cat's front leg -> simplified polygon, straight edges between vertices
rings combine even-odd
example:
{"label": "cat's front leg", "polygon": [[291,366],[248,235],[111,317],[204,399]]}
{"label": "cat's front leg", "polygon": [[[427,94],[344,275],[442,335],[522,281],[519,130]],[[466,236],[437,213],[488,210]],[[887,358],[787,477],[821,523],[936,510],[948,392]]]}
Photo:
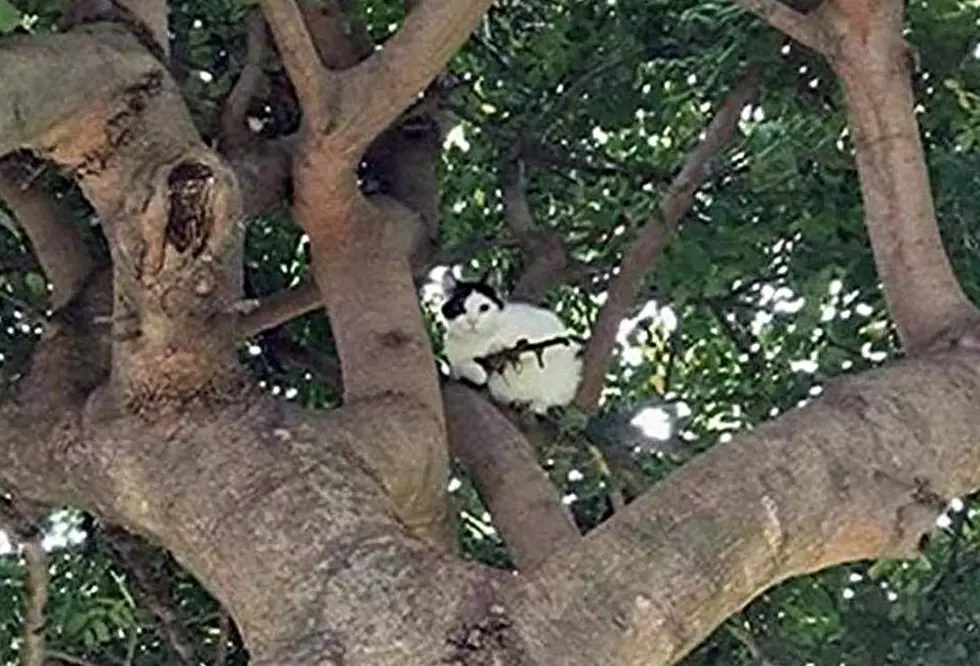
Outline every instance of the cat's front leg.
{"label": "cat's front leg", "polygon": [[481,365],[474,361],[466,361],[458,365],[453,368],[453,373],[457,379],[463,380],[478,387],[484,387],[488,380],[488,375],[485,369]]}

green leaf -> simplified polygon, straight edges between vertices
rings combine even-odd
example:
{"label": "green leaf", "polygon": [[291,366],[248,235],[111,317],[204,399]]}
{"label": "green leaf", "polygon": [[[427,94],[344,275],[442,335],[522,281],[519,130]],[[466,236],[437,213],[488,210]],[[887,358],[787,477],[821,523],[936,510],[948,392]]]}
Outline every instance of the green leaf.
{"label": "green leaf", "polygon": [[43,276],[35,272],[30,272],[25,275],[24,279],[27,286],[34,295],[43,298],[47,296],[47,282]]}
{"label": "green leaf", "polygon": [[14,6],[10,4],[9,0],[0,0],[0,35],[8,33],[20,26],[21,22],[21,14]]}

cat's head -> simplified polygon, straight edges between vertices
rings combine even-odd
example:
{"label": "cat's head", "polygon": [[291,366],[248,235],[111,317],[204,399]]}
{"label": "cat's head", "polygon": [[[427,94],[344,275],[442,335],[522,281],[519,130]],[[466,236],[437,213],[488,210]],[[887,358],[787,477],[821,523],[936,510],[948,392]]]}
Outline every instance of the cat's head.
{"label": "cat's head", "polygon": [[505,305],[495,289],[487,283],[487,275],[476,281],[457,280],[448,269],[443,275],[442,288],[445,299],[441,311],[448,330],[459,332],[478,332],[492,328],[497,317]]}

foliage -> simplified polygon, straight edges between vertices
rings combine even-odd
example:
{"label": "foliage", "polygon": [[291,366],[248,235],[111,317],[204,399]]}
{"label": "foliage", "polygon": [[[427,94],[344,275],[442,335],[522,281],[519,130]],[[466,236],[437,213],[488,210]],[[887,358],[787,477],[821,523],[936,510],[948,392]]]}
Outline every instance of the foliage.
{"label": "foliage", "polygon": [[[810,400],[835,376],[881,364],[897,354],[862,221],[860,196],[839,88],[824,64],[721,0],[559,2],[500,0],[450,69],[462,86],[450,102],[457,119],[442,159],[442,244],[446,250],[470,249],[465,270],[491,269],[508,286],[523,263],[503,217],[498,163],[519,140],[534,141],[527,194],[538,225],[560,231],[589,274],[550,293],[553,304],[584,335],[594,319],[607,279],[639,225],[655,214],[665,186],[720,101],[750,61],[762,63],[766,77],[760,105],[743,115],[744,137],[722,159],[652,275],[644,299],[624,326],[604,397],[605,411],[641,410],[645,423],[667,422],[677,455],[634,452],[634,462],[648,485],[707,447]],[[972,502],[965,497],[919,561],[860,563],[788,582],[768,591],[720,629],[685,664],[966,665],[980,649],[976,621],[980,608],[974,573],[980,565],[980,542]],[[976,55],[978,9],[963,0],[909,3],[911,35],[921,59],[916,84],[941,228],[958,274],[973,299],[980,297],[977,184],[980,162],[973,149],[980,135],[980,69]],[[175,660],[148,609],[135,602],[130,580],[111,556],[82,542],[53,550],[48,646],[63,653],[105,663],[171,663]],[[245,58],[244,27],[251,5],[241,0],[172,3],[172,25],[184,59],[186,97],[199,126],[206,135]],[[46,287],[13,221],[0,209],[0,268],[0,308],[0,390],[22,372],[43,316]],[[280,214],[250,223],[245,269],[249,293],[265,294],[293,285],[307,274],[307,252],[301,230]],[[581,446],[555,446],[540,452],[542,463],[586,530],[613,511],[606,466]],[[242,358],[272,392],[313,408],[337,405],[337,390],[312,371],[276,354],[276,345],[263,336],[242,346]],[[461,509],[460,542],[470,558],[507,567],[507,553],[471,484],[460,471],[451,488]],[[13,663],[22,616],[23,570],[12,552],[0,561],[0,662]],[[201,656],[214,652],[215,602],[186,575],[172,582],[180,622],[199,641]],[[54,30],[62,2],[0,0],[0,29]],[[313,313],[286,326],[291,340],[328,357],[334,351],[325,314]],[[400,15],[400,1],[363,2],[363,16],[377,40],[391,33]],[[278,113],[281,98],[257,107],[275,135],[292,131],[296,118]],[[49,175],[50,185],[72,201],[81,226],[92,227],[77,191]]]}

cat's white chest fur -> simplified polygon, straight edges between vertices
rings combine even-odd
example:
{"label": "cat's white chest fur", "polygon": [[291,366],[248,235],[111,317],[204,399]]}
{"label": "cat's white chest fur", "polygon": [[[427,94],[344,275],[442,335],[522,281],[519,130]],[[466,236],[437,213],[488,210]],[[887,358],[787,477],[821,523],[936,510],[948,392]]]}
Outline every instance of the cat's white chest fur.
{"label": "cat's white chest fur", "polygon": [[571,335],[559,317],[549,310],[524,303],[504,303],[489,296],[487,290],[466,289],[466,283],[460,283],[455,292],[455,309],[444,307],[447,326],[444,350],[454,376],[463,378],[480,385],[485,383],[492,398],[503,404],[523,404],[541,415],[551,406],[563,406],[572,402],[581,377],[582,362],[579,356],[580,346],[572,341],[550,345],[539,354],[531,351],[521,354],[518,364],[508,363],[501,372],[489,375],[474,359],[516,347],[521,340],[533,343]]}

